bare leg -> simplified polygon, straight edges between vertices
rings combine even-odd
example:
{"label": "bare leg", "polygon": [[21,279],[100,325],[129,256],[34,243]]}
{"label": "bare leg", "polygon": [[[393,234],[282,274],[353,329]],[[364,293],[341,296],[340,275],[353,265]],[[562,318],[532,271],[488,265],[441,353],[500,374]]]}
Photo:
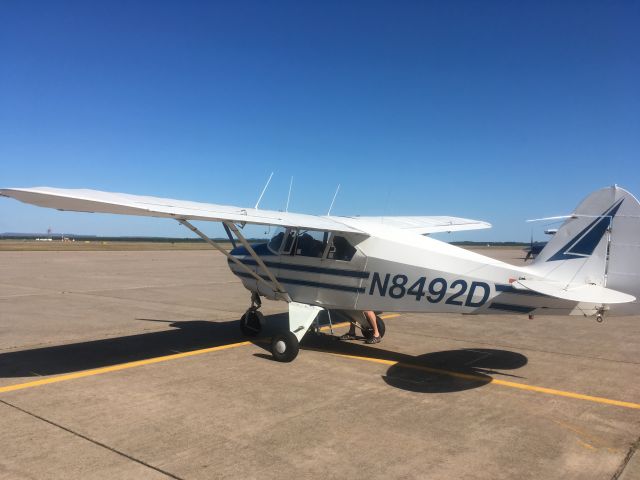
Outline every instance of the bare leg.
{"label": "bare leg", "polygon": [[373,329],[374,338],[375,337],[379,337],[380,335],[379,334],[376,317],[374,312],[372,311],[364,311],[363,313],[367,318]]}

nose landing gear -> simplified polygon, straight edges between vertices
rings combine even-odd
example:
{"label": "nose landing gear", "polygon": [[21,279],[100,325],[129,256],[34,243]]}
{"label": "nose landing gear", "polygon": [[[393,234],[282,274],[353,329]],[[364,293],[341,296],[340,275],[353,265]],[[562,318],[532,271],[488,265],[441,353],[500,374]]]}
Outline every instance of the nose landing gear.
{"label": "nose landing gear", "polygon": [[[282,331],[276,334],[272,337],[270,350],[273,356],[274,360],[281,362],[291,362],[296,358],[299,352],[299,346],[300,342],[311,326],[318,314],[322,309],[321,307],[293,302],[289,302],[289,327],[288,331]],[[265,322],[263,314],[257,310],[261,307],[261,301],[259,295],[253,291],[251,298],[251,306],[240,319],[240,327],[242,332],[245,336],[252,337],[259,335]]]}
{"label": "nose landing gear", "polygon": [[291,362],[297,357],[299,350],[299,341],[295,334],[291,332],[284,332],[274,336],[271,345],[271,352],[275,360],[281,362]]}

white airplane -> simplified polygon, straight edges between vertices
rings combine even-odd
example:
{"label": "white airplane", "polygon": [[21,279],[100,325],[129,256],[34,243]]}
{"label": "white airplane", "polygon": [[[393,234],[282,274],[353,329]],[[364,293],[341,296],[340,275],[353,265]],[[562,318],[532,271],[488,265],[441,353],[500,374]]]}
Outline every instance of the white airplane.
{"label": "white airplane", "polygon": [[[251,306],[241,319],[241,328],[246,335],[257,335],[266,321],[259,311],[260,297],[288,301],[289,329],[272,337],[271,352],[277,361],[291,361],[298,355],[299,343],[322,309],[360,324],[365,335],[371,335],[370,326],[364,322],[362,311],[486,314],[500,313],[594,315],[601,321],[606,310],[618,314],[636,314],[639,310],[636,298],[640,292],[640,204],[634,196],[620,187],[614,186],[596,191],[583,200],[572,214],[559,218],[566,220],[533,263],[519,267],[430,238],[430,233],[489,228],[489,223],[454,217],[366,217],[318,216],[184,201],[90,190],[77,190],[42,187],[0,189],[0,195],[35,205],[69,211],[92,212],[172,218],[190,229],[227,257],[231,270],[251,293]],[[192,225],[192,220],[221,222],[235,247],[229,252]],[[268,242],[250,245],[240,231],[247,223],[280,227]],[[378,316],[380,334],[384,334],[384,324]]]}

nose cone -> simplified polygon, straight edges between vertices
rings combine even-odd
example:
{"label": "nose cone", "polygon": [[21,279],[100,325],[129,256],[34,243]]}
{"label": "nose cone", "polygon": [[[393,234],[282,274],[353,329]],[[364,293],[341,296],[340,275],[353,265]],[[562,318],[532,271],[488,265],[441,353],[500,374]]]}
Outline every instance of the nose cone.
{"label": "nose cone", "polygon": [[239,245],[234,248],[230,251],[230,254],[236,257],[249,255],[248,251],[247,250],[244,246]]}

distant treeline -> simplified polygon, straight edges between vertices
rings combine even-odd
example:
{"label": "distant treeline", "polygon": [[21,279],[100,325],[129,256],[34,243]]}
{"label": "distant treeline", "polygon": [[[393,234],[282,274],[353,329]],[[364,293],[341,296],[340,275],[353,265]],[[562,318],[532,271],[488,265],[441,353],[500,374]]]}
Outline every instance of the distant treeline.
{"label": "distant treeline", "polygon": [[531,242],[517,242],[513,241],[495,242],[491,242],[461,241],[454,242],[450,242],[451,244],[459,246],[486,246],[507,247],[511,246],[516,247],[525,246],[529,246]]}
{"label": "distant treeline", "polygon": [[[46,239],[50,238],[55,241],[61,241],[63,238],[67,240],[103,242],[136,242],[159,243],[204,243],[204,240],[197,238],[148,237],[132,236],[101,236],[66,234],[32,234],[10,233],[0,234],[0,240],[25,240]],[[529,245],[529,242],[517,242],[513,241],[501,242],[492,242],[458,241],[450,243],[460,246],[476,246],[517,247]],[[263,242],[268,239],[254,238],[249,238],[248,242]],[[228,242],[228,238],[214,238],[213,241]]]}
{"label": "distant treeline", "polygon": [[[174,243],[204,243],[204,239],[196,238],[144,237],[136,236],[117,236],[113,237],[107,236],[78,235],[72,234],[20,234],[6,233],[0,235],[0,240],[23,240],[50,239],[54,241],[60,241],[64,238],[66,240],[103,242],[129,242]],[[228,238],[215,238],[214,241],[229,241]],[[261,239],[249,239],[252,241],[258,241]]]}

